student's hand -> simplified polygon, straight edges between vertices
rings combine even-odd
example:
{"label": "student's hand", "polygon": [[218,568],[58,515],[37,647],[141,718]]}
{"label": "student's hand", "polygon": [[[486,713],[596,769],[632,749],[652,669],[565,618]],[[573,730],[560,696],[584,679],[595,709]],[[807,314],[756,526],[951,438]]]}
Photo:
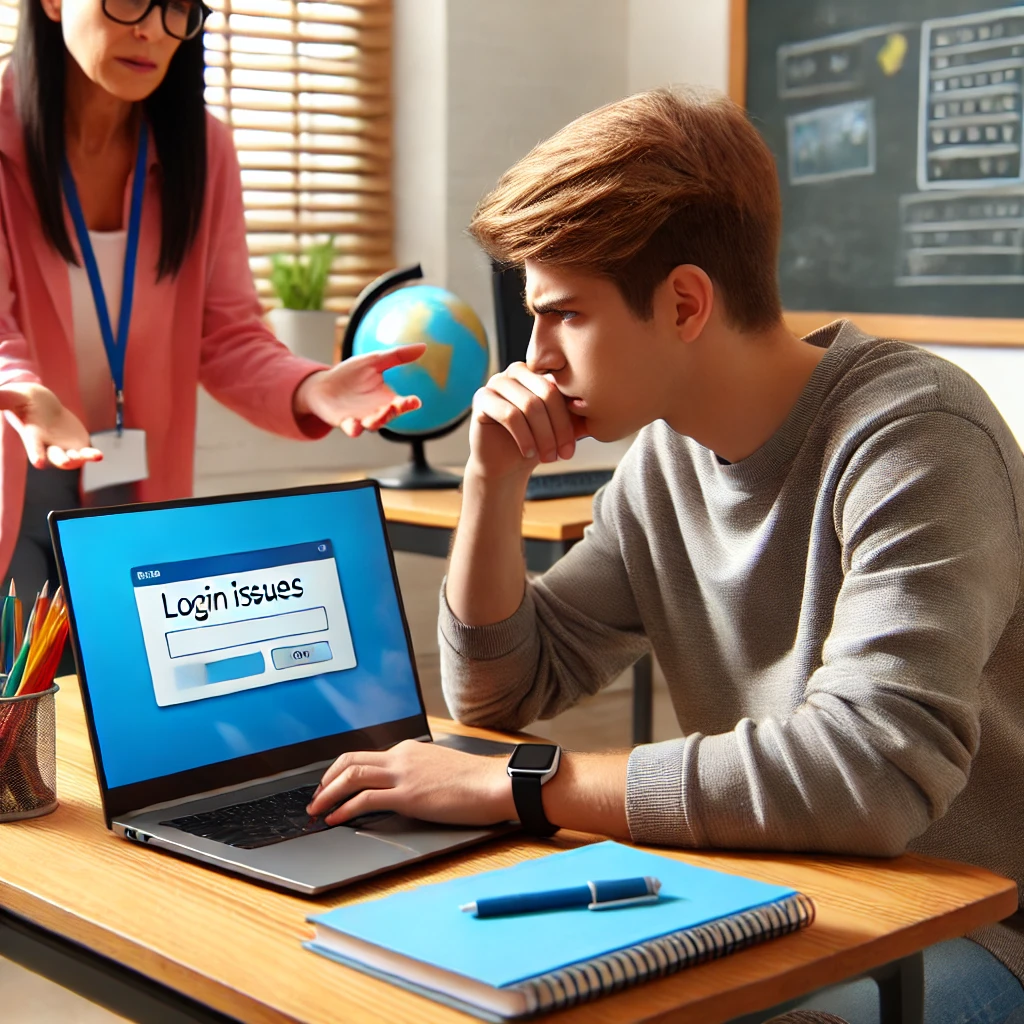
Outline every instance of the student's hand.
{"label": "student's hand", "polygon": [[376,431],[401,414],[417,409],[423,404],[417,396],[398,396],[383,379],[383,372],[392,367],[417,360],[426,352],[426,344],[416,343],[348,358],[328,369],[314,373],[301,382],[294,394],[293,407],[296,418],[313,414],[323,421],[338,427],[350,437],[357,437],[364,431]]}
{"label": "student's hand", "polygon": [[89,433],[79,419],[65,407],[50,389],[36,383],[12,383],[0,388],[0,407],[20,435],[30,462],[37,470],[50,465],[63,469],[78,469],[86,462],[102,460],[102,452],[90,446]]}
{"label": "student's hand", "polygon": [[432,743],[407,740],[386,751],[351,752],[341,755],[325,773],[320,787],[307,809],[312,816],[322,816],[341,802],[346,801],[324,818],[327,824],[334,825],[370,812],[391,811],[425,820],[447,824],[488,825],[517,818],[506,768],[508,757],[479,757]]}
{"label": "student's hand", "polygon": [[569,459],[574,454],[576,441],[587,434],[586,421],[569,410],[565,399],[549,376],[533,373],[524,362],[516,362],[492,377],[474,396],[470,430],[470,460],[466,470],[491,479],[501,479],[520,474],[525,479],[539,462],[555,462],[558,458]]}

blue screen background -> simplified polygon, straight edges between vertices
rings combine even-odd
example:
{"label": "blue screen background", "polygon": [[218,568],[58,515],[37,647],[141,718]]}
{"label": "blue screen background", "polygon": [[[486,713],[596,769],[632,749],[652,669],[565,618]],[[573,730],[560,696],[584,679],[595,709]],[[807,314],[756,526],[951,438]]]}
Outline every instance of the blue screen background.
{"label": "blue screen background", "polygon": [[[422,712],[374,490],[368,487],[322,493],[282,496],[64,520],[57,524],[100,753],[109,788],[114,788],[279,747],[417,715]],[[325,539],[332,541],[357,661],[356,668],[166,707],[156,705],[130,574],[131,567]]]}

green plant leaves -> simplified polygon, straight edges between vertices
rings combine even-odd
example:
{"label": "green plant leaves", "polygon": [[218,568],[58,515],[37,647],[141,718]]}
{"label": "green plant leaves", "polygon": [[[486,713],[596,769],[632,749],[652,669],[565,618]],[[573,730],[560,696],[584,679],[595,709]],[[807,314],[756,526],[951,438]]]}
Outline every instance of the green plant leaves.
{"label": "green plant leaves", "polygon": [[326,241],[309,247],[304,258],[288,257],[282,254],[274,254],[271,258],[270,282],[273,290],[284,308],[303,310],[322,310],[329,273],[336,254],[333,234]]}

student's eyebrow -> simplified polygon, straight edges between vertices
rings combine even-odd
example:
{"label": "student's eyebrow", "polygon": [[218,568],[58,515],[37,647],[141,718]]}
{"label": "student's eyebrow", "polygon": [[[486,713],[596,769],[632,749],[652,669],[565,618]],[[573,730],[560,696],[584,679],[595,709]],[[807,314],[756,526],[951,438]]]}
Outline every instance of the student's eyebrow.
{"label": "student's eyebrow", "polygon": [[526,310],[533,315],[542,315],[550,313],[563,312],[566,308],[570,308],[576,301],[575,297],[569,294],[554,297],[545,301],[532,306],[524,293],[523,299]]}

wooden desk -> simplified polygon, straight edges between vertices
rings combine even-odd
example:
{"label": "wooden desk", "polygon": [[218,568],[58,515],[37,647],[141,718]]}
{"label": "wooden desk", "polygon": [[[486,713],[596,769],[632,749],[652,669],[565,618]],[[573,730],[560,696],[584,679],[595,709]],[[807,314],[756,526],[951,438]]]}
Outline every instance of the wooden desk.
{"label": "wooden desk", "polygon": [[[257,1024],[333,1024],[337,1021],[467,1023],[464,1014],[308,953],[299,943],[311,933],[305,917],[336,905],[466,873],[487,870],[589,841],[592,837],[567,832],[547,841],[508,838],[439,859],[315,900],[284,894],[116,838],[104,828],[79,692],[74,678],[65,678],[57,699],[59,809],[48,817],[0,825],[0,952],[145,1024],[241,1021]],[[668,852],[692,863],[792,886],[810,895],[817,905],[816,923],[803,931],[557,1015],[558,1024],[624,1024],[642,1020],[710,1024],[759,1013],[799,995],[893,962],[921,966],[914,954],[926,946],[1007,916],[1017,908],[1015,884],[978,868],[911,855],[881,861],[739,854]],[[436,726],[484,736],[492,734],[438,721]],[[904,993],[911,1007],[916,993]]]}

